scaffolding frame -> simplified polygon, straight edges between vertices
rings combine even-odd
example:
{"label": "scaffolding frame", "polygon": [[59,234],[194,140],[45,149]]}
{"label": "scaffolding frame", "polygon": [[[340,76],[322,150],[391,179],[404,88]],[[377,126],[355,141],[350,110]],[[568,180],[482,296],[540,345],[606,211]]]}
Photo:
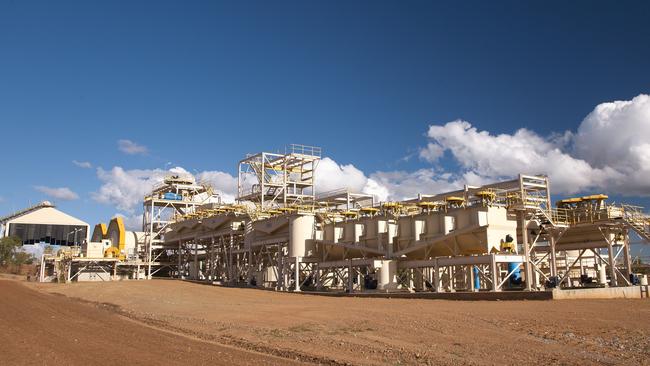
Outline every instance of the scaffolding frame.
{"label": "scaffolding frame", "polygon": [[169,176],[161,183],[153,187],[152,192],[143,199],[143,220],[142,224],[144,235],[143,245],[138,250],[146,268],[146,278],[150,279],[161,270],[167,269],[171,272],[178,271],[174,257],[180,254],[175,246],[166,245],[164,238],[165,234],[169,229],[169,225],[179,220],[195,215],[201,205],[214,202],[220,203],[220,198],[207,183],[197,184],[192,177]]}
{"label": "scaffolding frame", "polygon": [[238,202],[254,202],[258,210],[263,211],[276,208],[308,204],[313,205],[315,194],[316,168],[321,158],[321,148],[307,145],[292,144],[285,148],[285,153],[278,153],[262,152],[255,154],[250,154],[238,163]]}

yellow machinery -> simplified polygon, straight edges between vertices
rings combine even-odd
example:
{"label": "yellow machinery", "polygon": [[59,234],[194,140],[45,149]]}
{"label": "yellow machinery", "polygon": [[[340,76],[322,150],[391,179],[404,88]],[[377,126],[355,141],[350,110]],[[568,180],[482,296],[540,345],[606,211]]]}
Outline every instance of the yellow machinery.
{"label": "yellow machinery", "polygon": [[362,215],[373,216],[379,212],[380,211],[378,208],[372,207],[364,207],[360,209],[359,210],[359,211]]}
{"label": "yellow machinery", "polygon": [[91,242],[99,242],[103,240],[110,240],[111,246],[104,250],[104,257],[113,258],[117,258],[122,261],[124,261],[126,257],[125,253],[130,249],[134,248],[138,239],[138,234],[131,232],[127,232],[124,225],[123,218],[118,216],[111,219],[108,225],[101,223],[96,225],[93,232]]}
{"label": "yellow machinery", "polygon": [[95,225],[94,229],[92,233],[90,241],[93,242],[99,242],[107,238],[108,229],[106,224],[102,223],[98,223],[100,224]]}
{"label": "yellow machinery", "polygon": [[421,201],[417,203],[417,206],[421,208],[422,212],[429,213],[431,212],[440,210],[441,207],[445,207],[443,206],[445,205],[438,202],[425,201]]}
{"label": "yellow machinery", "polygon": [[120,256],[119,250],[115,247],[111,246],[105,250],[104,255],[107,258],[118,258],[123,261],[124,257],[125,256],[121,255]]}
{"label": "yellow machinery", "polygon": [[506,235],[506,237],[504,241],[503,239],[500,245],[500,252],[505,253],[516,253],[516,243],[515,245],[514,240],[510,235]]}
{"label": "yellow machinery", "polygon": [[573,198],[569,198],[557,201],[557,203],[556,204],[558,208],[575,208],[578,204],[582,202],[583,199],[580,197],[575,197]]}
{"label": "yellow machinery", "polygon": [[478,197],[483,205],[488,205],[492,203],[495,199],[496,197],[496,193],[492,191],[488,190],[484,190],[476,193],[475,196]]}
{"label": "yellow machinery", "polygon": [[465,199],[461,197],[451,196],[445,198],[445,200],[448,206],[448,208],[457,208],[462,207],[465,201]]}
{"label": "yellow machinery", "polygon": [[343,216],[349,219],[353,219],[358,217],[359,216],[359,212],[357,211],[346,211],[342,212],[342,214]]}

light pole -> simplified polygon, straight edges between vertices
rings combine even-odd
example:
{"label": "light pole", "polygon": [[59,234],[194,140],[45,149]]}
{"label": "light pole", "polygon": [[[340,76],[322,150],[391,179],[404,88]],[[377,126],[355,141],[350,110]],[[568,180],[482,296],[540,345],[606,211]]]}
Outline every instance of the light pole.
{"label": "light pole", "polygon": [[73,240],[74,238],[73,246],[76,246],[77,244],[77,232],[84,230],[81,228],[75,228],[75,229],[67,234],[66,238],[66,242],[68,242],[68,239],[71,234],[73,234],[74,235]]}

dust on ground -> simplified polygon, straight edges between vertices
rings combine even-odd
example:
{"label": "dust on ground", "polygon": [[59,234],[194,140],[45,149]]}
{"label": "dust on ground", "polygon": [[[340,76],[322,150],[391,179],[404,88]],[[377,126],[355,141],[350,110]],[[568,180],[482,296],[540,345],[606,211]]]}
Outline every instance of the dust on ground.
{"label": "dust on ground", "polygon": [[452,365],[533,363],[558,364],[650,364],[650,301],[643,299],[540,301],[450,301],[446,300],[325,297],[246,289],[211,286],[172,280],[154,280],[101,283],[48,284],[31,283],[27,285],[43,292],[62,294],[70,298],[115,306],[113,310],[124,316],[152,326],[216,343],[305,362],[327,364],[448,364]]}
{"label": "dust on ground", "polygon": [[154,365],[284,365],[294,363],[289,360],[236,348],[208,342],[167,331],[153,328],[115,314],[117,306],[105,304],[92,305],[62,296],[35,291],[17,280],[9,280],[0,278],[0,365]]}

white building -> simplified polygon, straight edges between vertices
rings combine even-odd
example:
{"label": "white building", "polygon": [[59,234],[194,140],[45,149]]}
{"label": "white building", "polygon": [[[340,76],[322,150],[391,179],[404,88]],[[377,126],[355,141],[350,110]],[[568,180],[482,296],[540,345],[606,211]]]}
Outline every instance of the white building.
{"label": "white building", "polygon": [[85,222],[56,209],[54,205],[46,200],[36,205],[19,211],[7,216],[0,218],[0,237],[15,236],[20,238],[23,244],[34,244],[43,243],[51,245],[79,245],[88,239],[89,231],[89,225]]}

